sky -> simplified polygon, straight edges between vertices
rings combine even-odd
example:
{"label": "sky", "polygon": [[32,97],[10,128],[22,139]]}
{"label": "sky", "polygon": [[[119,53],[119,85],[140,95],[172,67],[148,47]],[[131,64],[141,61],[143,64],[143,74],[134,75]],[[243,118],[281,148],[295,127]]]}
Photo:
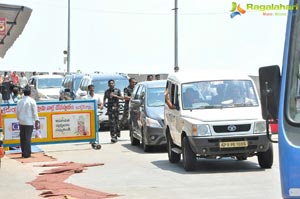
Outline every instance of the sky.
{"label": "sky", "polygon": [[[170,73],[174,71],[174,10],[174,0],[70,0],[71,15],[70,32],[70,71],[75,72],[79,70],[87,73],[95,71],[145,74]],[[277,64],[281,67],[283,54],[286,22],[287,16],[264,16],[261,11],[246,10],[246,13],[230,18],[233,0],[212,1],[204,0],[178,0],[178,60],[179,70],[197,72],[207,69],[213,70],[224,69],[234,72],[242,72],[252,75],[258,75],[258,67]],[[32,14],[23,32],[6,54],[4,58],[0,58],[0,70],[63,72],[67,72],[67,64],[65,64],[63,51],[67,50],[68,26],[67,16],[68,0],[0,0],[0,3],[22,5],[33,9]],[[288,0],[240,0],[235,2],[245,9],[247,4],[288,4]],[[275,11],[265,11],[273,14]],[[276,12],[287,13],[281,10]]]}

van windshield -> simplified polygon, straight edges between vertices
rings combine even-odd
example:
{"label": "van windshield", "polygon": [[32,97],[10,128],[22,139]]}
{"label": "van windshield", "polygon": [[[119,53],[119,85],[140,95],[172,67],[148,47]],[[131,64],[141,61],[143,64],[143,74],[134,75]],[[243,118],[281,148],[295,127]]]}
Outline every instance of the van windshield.
{"label": "van windshield", "polygon": [[[108,88],[108,80],[95,80],[94,79],[93,84],[95,87],[95,93],[104,93]],[[128,80],[126,79],[118,79],[114,80],[115,82],[115,88],[117,88],[121,90],[122,93],[124,89],[124,88],[128,86],[129,84]]]}
{"label": "van windshield", "polygon": [[37,88],[40,89],[55,88],[60,88],[62,83],[62,79],[64,78],[40,78],[38,79]]}
{"label": "van windshield", "polygon": [[194,82],[182,84],[182,103],[183,109],[197,109],[218,108],[241,107],[249,107],[258,106],[258,99],[256,95],[255,88],[251,80],[225,80],[221,81],[208,81]]}

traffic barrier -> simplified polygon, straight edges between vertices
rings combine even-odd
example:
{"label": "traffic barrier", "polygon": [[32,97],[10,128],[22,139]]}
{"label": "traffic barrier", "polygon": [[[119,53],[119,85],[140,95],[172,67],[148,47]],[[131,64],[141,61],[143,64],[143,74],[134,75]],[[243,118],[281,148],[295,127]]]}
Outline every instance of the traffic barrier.
{"label": "traffic barrier", "polygon": [[[32,136],[32,144],[48,144],[74,142],[91,142],[93,148],[100,149],[101,147],[98,136],[98,127],[97,108],[95,100],[78,100],[74,101],[61,101],[37,102],[38,113],[40,121],[40,129],[38,130],[34,129]],[[19,123],[16,117],[16,104],[1,104],[2,120],[2,124],[4,137],[3,142],[3,147],[17,146],[20,144],[19,127]]]}

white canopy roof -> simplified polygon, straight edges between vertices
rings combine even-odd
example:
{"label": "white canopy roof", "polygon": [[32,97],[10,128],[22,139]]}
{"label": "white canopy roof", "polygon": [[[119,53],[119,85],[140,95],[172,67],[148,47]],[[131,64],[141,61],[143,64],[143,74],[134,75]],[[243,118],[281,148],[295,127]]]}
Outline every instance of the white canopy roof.
{"label": "white canopy roof", "polygon": [[13,44],[22,32],[30,17],[32,10],[32,9],[23,6],[0,4],[0,26],[2,22],[5,25],[0,27],[0,57],[4,58],[5,55],[7,51]]}

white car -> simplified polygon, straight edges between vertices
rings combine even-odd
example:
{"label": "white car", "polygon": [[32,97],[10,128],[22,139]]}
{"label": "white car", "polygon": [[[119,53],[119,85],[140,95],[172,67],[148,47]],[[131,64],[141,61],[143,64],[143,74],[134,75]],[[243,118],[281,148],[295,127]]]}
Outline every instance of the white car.
{"label": "white car", "polygon": [[29,81],[29,82],[33,88],[32,93],[37,101],[58,101],[59,99],[59,92],[62,84],[63,76],[59,75],[38,75],[36,76],[32,76]]}

